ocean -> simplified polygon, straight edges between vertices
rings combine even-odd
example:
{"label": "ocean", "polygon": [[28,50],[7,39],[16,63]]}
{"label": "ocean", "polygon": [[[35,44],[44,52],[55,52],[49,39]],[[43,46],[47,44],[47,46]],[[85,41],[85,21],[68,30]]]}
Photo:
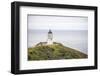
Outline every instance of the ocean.
{"label": "ocean", "polygon": [[[52,30],[53,36],[53,41],[56,42],[62,43],[63,45],[69,47],[80,51],[86,54],[88,54],[88,31],[86,30]],[[27,39],[28,43],[28,49],[30,47],[34,47],[37,43],[42,42],[46,42],[48,38],[48,30],[29,30],[28,28],[28,36],[27,34],[28,38],[27,36],[28,40]]]}

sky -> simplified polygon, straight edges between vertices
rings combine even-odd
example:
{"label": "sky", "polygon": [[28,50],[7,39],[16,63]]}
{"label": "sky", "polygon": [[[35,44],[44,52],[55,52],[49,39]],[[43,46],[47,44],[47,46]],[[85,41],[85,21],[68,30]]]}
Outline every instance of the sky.
{"label": "sky", "polygon": [[74,16],[57,16],[43,15],[35,15],[29,14],[28,17],[28,29],[33,30],[38,30],[36,29],[40,30],[38,29],[43,30],[51,29],[54,30],[87,30],[88,28],[88,17],[84,17]]}

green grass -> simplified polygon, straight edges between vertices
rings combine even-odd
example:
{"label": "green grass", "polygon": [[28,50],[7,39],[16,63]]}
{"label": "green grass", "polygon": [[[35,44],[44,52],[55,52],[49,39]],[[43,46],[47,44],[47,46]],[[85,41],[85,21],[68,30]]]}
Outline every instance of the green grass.
{"label": "green grass", "polygon": [[66,47],[59,43],[55,43],[57,44],[47,45],[37,46],[30,48],[28,48],[28,60],[50,60],[63,59],[74,59],[87,58],[87,55],[81,52],[80,52],[77,50],[67,47]]}

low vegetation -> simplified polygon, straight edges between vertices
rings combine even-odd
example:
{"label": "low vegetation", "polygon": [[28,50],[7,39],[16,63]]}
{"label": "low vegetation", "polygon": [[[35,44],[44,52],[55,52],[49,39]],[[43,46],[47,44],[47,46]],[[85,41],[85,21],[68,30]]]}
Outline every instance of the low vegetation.
{"label": "low vegetation", "polygon": [[51,60],[64,59],[74,59],[87,58],[87,55],[74,49],[67,47],[66,47],[63,45],[59,43],[55,43],[51,45],[45,45],[37,46],[29,48],[28,49],[28,60]]}

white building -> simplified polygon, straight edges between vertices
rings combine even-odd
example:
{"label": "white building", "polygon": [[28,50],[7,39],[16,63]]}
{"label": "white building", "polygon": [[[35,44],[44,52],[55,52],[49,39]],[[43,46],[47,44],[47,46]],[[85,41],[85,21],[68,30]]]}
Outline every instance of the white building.
{"label": "white building", "polygon": [[53,44],[53,34],[51,30],[49,29],[47,42],[47,45]]}

